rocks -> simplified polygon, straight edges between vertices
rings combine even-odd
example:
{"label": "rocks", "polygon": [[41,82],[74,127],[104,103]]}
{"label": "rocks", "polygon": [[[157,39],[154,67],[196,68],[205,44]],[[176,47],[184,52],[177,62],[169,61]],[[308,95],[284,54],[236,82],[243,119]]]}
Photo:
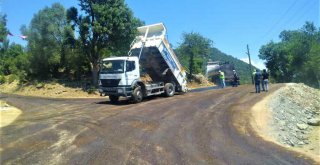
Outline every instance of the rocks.
{"label": "rocks", "polygon": [[311,88],[302,84],[293,84],[281,89],[276,92],[272,98],[269,103],[269,107],[273,114],[273,120],[270,124],[272,128],[275,132],[273,134],[276,140],[283,144],[285,144],[294,147],[301,147],[310,144],[312,139],[309,139],[309,135],[315,127],[320,125],[320,108],[319,110],[320,104],[319,99],[320,91],[316,89]]}
{"label": "rocks", "polygon": [[44,87],[46,85],[43,83],[38,83],[36,86],[37,89],[40,89]]}
{"label": "rocks", "polygon": [[67,92],[67,90],[63,90],[55,92],[55,94],[59,95],[60,94],[65,93],[63,92]]}
{"label": "rocks", "polygon": [[306,124],[300,124],[298,123],[297,125],[298,129],[302,130],[306,130],[308,127],[308,125]]}
{"label": "rocks", "polygon": [[320,126],[320,118],[311,118],[313,119],[309,119],[307,123],[312,126]]}

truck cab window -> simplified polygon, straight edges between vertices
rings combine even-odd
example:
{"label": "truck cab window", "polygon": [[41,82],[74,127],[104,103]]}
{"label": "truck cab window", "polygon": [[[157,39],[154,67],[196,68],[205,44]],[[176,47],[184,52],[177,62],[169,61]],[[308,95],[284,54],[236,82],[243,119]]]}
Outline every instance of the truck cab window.
{"label": "truck cab window", "polygon": [[126,71],[129,72],[135,70],[135,61],[127,61],[126,64]]}
{"label": "truck cab window", "polygon": [[101,66],[100,71],[102,73],[123,73],[124,71],[124,61],[122,60],[111,60],[109,61],[103,61]]}

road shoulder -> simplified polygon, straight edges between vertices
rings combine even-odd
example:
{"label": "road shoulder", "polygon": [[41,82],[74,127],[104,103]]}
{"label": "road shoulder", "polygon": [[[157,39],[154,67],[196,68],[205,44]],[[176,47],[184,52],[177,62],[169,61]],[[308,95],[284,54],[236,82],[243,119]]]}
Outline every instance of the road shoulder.
{"label": "road shoulder", "polygon": [[[251,110],[252,113],[250,123],[254,131],[262,138],[267,141],[274,143],[283,147],[287,149],[288,150],[295,151],[303,155],[307,156],[311,158],[315,161],[319,163],[320,163],[320,157],[319,152],[317,155],[317,151],[319,151],[319,146],[315,145],[316,141],[319,141],[319,139],[315,138],[316,132],[319,131],[319,127],[318,127],[307,133],[307,135],[312,142],[303,146],[298,147],[294,147],[281,143],[277,138],[277,136],[282,133],[281,132],[274,130],[272,126],[275,115],[269,106],[271,99],[275,98],[278,92],[284,88],[287,87],[285,86],[272,93],[267,96],[262,100],[254,105]],[[311,151],[310,149],[311,145],[314,149]]]}
{"label": "road shoulder", "polygon": [[4,127],[15,121],[15,119],[23,112],[17,108],[14,107],[9,105],[3,101],[1,99],[0,101],[0,128]]}

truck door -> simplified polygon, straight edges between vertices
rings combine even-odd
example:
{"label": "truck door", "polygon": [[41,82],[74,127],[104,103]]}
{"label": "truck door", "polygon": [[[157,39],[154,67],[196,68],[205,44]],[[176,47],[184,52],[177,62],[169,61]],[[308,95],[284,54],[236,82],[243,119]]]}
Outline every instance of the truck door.
{"label": "truck door", "polygon": [[127,60],[126,63],[126,85],[131,85],[133,81],[139,78],[139,70],[137,66],[136,67],[136,62],[134,61]]}

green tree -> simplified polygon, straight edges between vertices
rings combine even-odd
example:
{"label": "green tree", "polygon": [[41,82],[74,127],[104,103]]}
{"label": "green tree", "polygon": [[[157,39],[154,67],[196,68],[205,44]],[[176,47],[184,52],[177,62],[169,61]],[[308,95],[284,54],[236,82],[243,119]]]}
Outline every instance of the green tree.
{"label": "green tree", "polygon": [[311,74],[312,78],[310,82],[307,83],[311,84],[315,84],[312,82],[315,81],[317,87],[320,88],[320,45],[319,43],[317,44],[312,45],[309,55],[311,59],[306,62],[306,69],[310,76]]}
{"label": "green tree", "polygon": [[192,33],[184,33],[182,39],[183,37],[182,42],[178,48],[177,49],[176,48],[178,57],[180,58],[182,63],[186,66],[188,66],[189,74],[189,79],[191,78],[192,74],[197,73],[204,73],[203,66],[206,62],[206,60],[209,55],[211,46],[212,46],[212,41],[209,39],[204,37],[198,33],[190,32]]}
{"label": "green tree", "polygon": [[31,70],[31,74],[39,78],[48,78],[52,77],[57,76],[58,72],[61,62],[62,57],[64,54],[64,31],[67,25],[66,12],[63,6],[59,3],[55,3],[50,7],[46,7],[35,14],[31,21],[30,28],[23,30],[28,36],[28,47],[30,55]]}
{"label": "green tree", "polygon": [[0,13],[0,59],[2,55],[3,56],[5,50],[8,46],[9,43],[7,39],[8,31],[7,27],[6,26],[6,21],[7,23],[6,17],[7,16]]}
{"label": "green tree", "polygon": [[80,15],[75,7],[71,7],[68,11],[68,18],[73,24],[73,28],[78,27],[80,40],[82,49],[90,62],[92,74],[92,83],[97,85],[97,75],[99,68],[99,62],[103,56],[109,56],[111,51],[116,55],[123,52],[128,50],[131,42],[134,38],[136,33],[136,28],[143,24],[140,20],[134,17],[132,12],[123,0],[79,0],[81,9],[84,13]]}
{"label": "green tree", "polygon": [[7,15],[4,15],[0,14],[0,42],[6,41],[5,40],[7,36],[8,32],[8,31],[6,27],[6,21],[7,23],[6,16]]}
{"label": "green tree", "polygon": [[7,39],[8,29],[7,31],[6,24],[7,20],[6,19],[6,15],[4,15],[0,14],[0,79],[2,74],[3,75],[5,72],[5,67],[6,63],[5,56],[5,52],[7,48],[9,43]]}
{"label": "green tree", "polygon": [[12,77],[15,77],[22,81],[25,81],[27,77],[27,71],[29,67],[28,56],[24,49],[21,45],[13,43],[9,46],[1,57],[0,60],[1,60],[0,71],[0,75],[12,75]]}
{"label": "green tree", "polygon": [[308,85],[320,88],[319,83],[319,75],[320,69],[318,66],[320,50],[320,30],[315,27],[313,23],[307,22],[301,29],[297,30],[285,31],[281,32],[280,37],[281,41],[277,43],[271,42],[267,44],[262,46],[259,51],[260,55],[258,56],[262,59],[266,60],[266,67],[270,70],[272,78],[273,78],[278,82],[302,82]]}

